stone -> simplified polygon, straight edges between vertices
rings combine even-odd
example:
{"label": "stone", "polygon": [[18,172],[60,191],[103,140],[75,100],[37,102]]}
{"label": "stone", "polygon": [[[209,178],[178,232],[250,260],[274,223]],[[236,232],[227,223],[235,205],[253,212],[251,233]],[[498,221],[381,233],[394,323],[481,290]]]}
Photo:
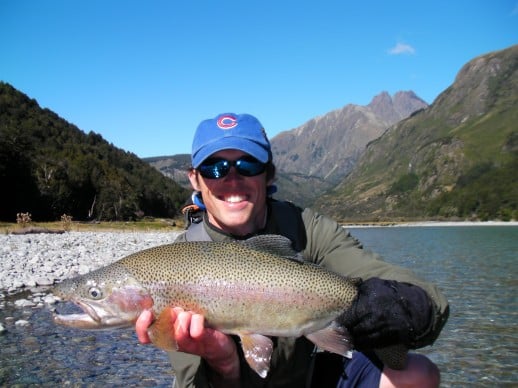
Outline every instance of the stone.
{"label": "stone", "polygon": [[19,299],[14,302],[14,305],[17,307],[23,308],[28,307],[33,307],[37,305],[33,302],[29,300],[25,299]]}

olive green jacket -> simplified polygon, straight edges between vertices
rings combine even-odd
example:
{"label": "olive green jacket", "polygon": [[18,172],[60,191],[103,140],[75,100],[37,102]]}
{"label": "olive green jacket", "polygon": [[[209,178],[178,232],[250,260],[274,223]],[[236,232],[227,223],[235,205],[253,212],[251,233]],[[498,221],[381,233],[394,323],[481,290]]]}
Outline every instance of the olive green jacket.
{"label": "olive green jacket", "polygon": [[[435,318],[428,331],[421,339],[422,346],[430,344],[437,338],[448,316],[448,302],[435,286],[420,279],[409,270],[386,263],[378,255],[363,249],[357,240],[335,221],[308,208],[301,209],[287,202],[269,201],[267,226],[257,234],[281,234],[291,239],[296,250],[301,251],[304,259],[318,264],[343,275],[365,279],[377,277],[405,282],[420,286],[426,291],[435,304]],[[305,338],[275,338],[270,371],[266,378],[262,379],[249,367],[241,353],[241,379],[243,387],[290,387],[297,388],[304,387],[310,377],[311,361],[314,345]],[[209,380],[210,371],[206,364],[200,357],[180,352],[171,352],[170,357],[175,373],[175,387],[210,387]],[[223,233],[213,227],[204,219],[203,226],[208,238],[217,241],[232,240],[236,238]],[[190,237],[185,233],[178,237],[176,241],[187,241]]]}

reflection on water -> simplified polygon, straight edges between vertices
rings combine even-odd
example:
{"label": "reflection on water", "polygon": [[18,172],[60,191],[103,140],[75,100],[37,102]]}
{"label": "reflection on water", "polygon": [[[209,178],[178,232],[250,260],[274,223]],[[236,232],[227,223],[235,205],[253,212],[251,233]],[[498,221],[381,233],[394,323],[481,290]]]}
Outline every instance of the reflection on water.
{"label": "reflection on water", "polygon": [[[441,336],[434,346],[423,350],[441,368],[444,387],[511,385],[518,383],[518,369],[516,365],[518,334],[516,326],[518,311],[517,293],[518,279],[517,275],[518,227],[490,227],[459,227],[357,228],[350,231],[363,242],[365,247],[381,253],[387,261],[411,268],[423,277],[437,284],[447,296],[451,304],[450,318]],[[0,312],[0,321],[7,330],[0,338],[0,386],[52,385],[111,386],[171,386],[173,378],[166,353],[152,346],[140,346],[132,329],[94,332],[69,329],[52,324],[49,310],[44,308],[15,309],[9,301]],[[21,319],[29,321],[29,326],[16,326],[15,322]]]}

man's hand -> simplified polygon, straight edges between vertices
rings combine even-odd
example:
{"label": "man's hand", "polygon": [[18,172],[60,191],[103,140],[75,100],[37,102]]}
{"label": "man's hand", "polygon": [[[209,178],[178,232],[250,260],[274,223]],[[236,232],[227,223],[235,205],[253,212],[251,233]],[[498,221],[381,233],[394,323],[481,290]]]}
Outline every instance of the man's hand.
{"label": "man's hand", "polygon": [[[171,321],[172,332],[170,334],[178,346],[178,351],[197,355],[203,358],[214,372],[219,375],[231,380],[238,379],[239,375],[239,362],[236,344],[231,337],[219,331],[205,327],[203,316],[189,311],[185,311],[181,308],[176,307],[174,308],[168,308]],[[151,342],[148,332],[148,328],[153,322],[153,316],[151,312],[146,310],[141,314],[136,322],[136,329],[138,340],[144,344]]]}
{"label": "man's hand", "polygon": [[433,319],[433,304],[425,291],[419,287],[411,284],[377,278],[370,278],[360,284],[358,296],[353,305],[340,319],[348,329],[353,338],[355,348],[359,350],[368,350],[377,349],[392,345],[401,344],[409,348],[416,348],[428,344],[418,342],[430,329]]}

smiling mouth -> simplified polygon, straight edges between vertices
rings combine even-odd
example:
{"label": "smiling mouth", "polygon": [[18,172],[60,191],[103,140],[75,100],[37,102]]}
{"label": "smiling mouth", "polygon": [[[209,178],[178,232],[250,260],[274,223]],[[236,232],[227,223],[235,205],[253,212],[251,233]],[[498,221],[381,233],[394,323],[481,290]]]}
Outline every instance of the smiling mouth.
{"label": "smiling mouth", "polygon": [[239,195],[233,194],[235,195],[229,195],[220,197],[220,199],[226,202],[231,203],[237,203],[241,202],[246,201],[248,197],[244,195]]}

